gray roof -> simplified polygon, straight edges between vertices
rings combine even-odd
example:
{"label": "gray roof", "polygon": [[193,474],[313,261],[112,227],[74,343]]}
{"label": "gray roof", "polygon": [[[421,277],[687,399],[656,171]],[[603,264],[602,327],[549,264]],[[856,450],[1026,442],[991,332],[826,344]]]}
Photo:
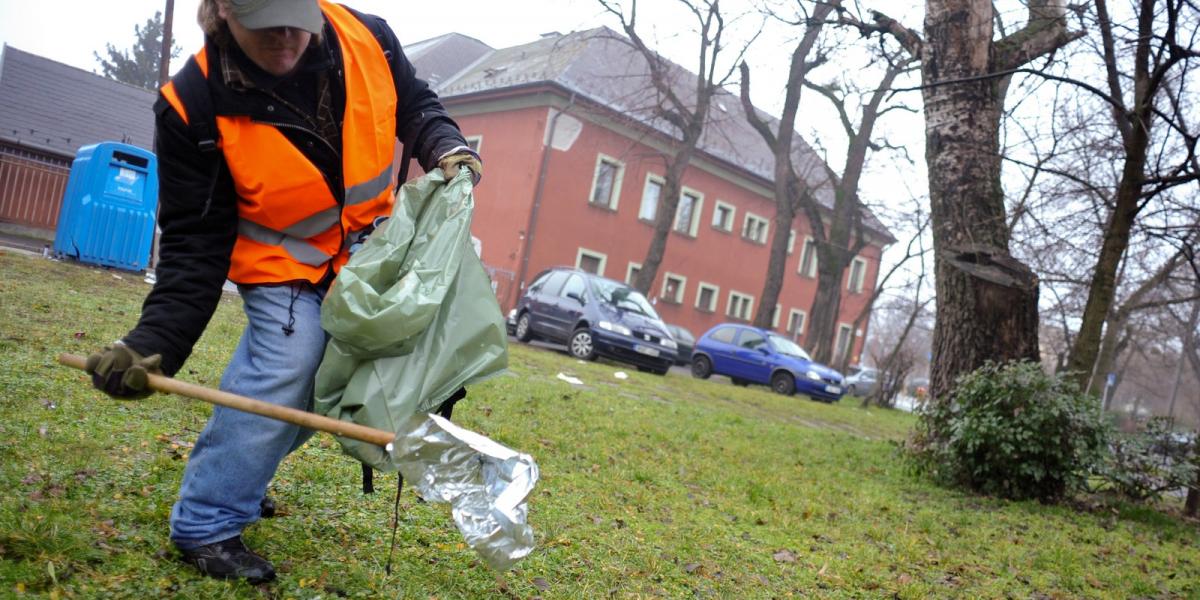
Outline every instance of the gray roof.
{"label": "gray roof", "polygon": [[152,149],[154,122],[152,108],[157,93],[129,85],[14,48],[6,44],[0,51],[0,139],[42,150],[73,157],[81,146],[104,141],[124,142],[146,149]]}
{"label": "gray roof", "polygon": [[[655,87],[649,83],[649,72],[646,62],[622,35],[605,27],[562,35],[548,35],[532,43],[496,50],[462,69],[459,73],[436,86],[440,95],[446,98],[492,91],[531,84],[552,83],[644,124],[668,136],[677,136],[676,129],[652,114],[651,108],[657,104]],[[698,145],[702,152],[769,182],[773,180],[774,157],[760,135],[748,123],[739,97],[723,89],[713,100],[709,122]],[[827,207],[832,207],[834,199],[824,162],[797,133],[793,161],[801,176],[816,193],[819,201]],[[695,75],[678,65],[671,64],[670,76],[678,83],[674,88],[684,103],[694,101]],[[868,210],[864,220],[867,227],[895,241],[886,227]],[[778,125],[777,119],[759,110],[759,115],[772,125]]]}
{"label": "gray roof", "polygon": [[490,46],[476,39],[457,33],[450,33],[405,46],[404,53],[417,69],[420,77],[436,87],[442,82],[457,74],[465,68],[493,50]]}

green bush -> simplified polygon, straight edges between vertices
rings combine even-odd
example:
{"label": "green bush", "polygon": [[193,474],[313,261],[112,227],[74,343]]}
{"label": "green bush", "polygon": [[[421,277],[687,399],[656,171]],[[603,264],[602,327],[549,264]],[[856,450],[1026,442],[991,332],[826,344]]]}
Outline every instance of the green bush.
{"label": "green bush", "polygon": [[1173,432],[1167,419],[1161,416],[1148,420],[1143,431],[1115,434],[1110,445],[1110,451],[1100,471],[1101,479],[1119,494],[1136,501],[1156,500],[1165,492],[1186,487],[1195,482],[1200,463],[1195,440],[1187,436],[1178,436]]}
{"label": "green bush", "polygon": [[1005,498],[1054,500],[1084,488],[1088,475],[1096,471],[1104,456],[1108,429],[1101,416],[1097,400],[1080,393],[1073,383],[1045,374],[1039,365],[1028,361],[1000,364],[990,363],[960,378],[949,401],[928,403],[919,420],[912,447],[919,468],[945,483],[964,486],[976,491]]}

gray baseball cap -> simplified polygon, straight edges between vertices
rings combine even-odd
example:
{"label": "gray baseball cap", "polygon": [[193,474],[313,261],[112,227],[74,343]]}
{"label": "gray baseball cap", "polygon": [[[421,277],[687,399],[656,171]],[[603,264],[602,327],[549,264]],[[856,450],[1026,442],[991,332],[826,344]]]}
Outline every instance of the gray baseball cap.
{"label": "gray baseball cap", "polygon": [[324,24],[324,18],[316,0],[229,0],[233,14],[239,23],[249,29],[259,29],[277,27],[291,27],[308,31],[314,34],[320,33]]}

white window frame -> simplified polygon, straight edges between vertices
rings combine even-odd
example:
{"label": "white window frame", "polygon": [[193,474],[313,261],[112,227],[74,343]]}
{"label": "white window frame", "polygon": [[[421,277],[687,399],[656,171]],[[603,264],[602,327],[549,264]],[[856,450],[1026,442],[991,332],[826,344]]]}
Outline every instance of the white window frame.
{"label": "white window frame", "polygon": [[[682,304],[685,297],[685,293],[687,281],[686,277],[681,275],[669,272],[665,272],[663,278],[662,288],[659,296],[664,300],[676,304]],[[667,286],[669,278],[679,282],[674,297],[667,297]]]}
{"label": "white window frame", "polygon": [[482,155],[482,149],[483,135],[471,135],[464,138],[467,143],[467,147],[471,147],[472,140],[476,143],[472,149],[478,154]]}
{"label": "white window frame", "polygon": [[[803,309],[792,308],[789,312],[787,327],[787,331],[789,335],[798,336],[803,335],[806,326],[807,314]],[[799,326],[793,333],[792,329],[792,325],[798,317],[800,320]]]}
{"label": "white window frame", "polygon": [[793,254],[795,242],[797,235],[795,230],[789,230],[789,236],[787,246],[787,254],[789,255]]}
{"label": "white window frame", "polygon": [[772,316],[772,322],[771,329],[778,329],[781,315],[782,311],[782,307],[780,304],[776,304],[773,311]]}
{"label": "white window frame", "polygon": [[607,255],[604,253],[582,247],[579,247],[577,253],[575,264],[575,268],[582,271],[581,264],[583,256],[588,256],[599,260],[599,266],[597,274],[603,278],[607,261]]}
{"label": "white window frame", "polygon": [[[588,204],[595,207],[616,212],[618,208],[625,169],[625,163],[613,157],[602,153],[598,153],[594,169],[593,180],[587,199]],[[597,186],[599,179],[600,167],[605,161],[616,166],[616,172],[610,194],[609,203],[605,206],[594,201]]]}
{"label": "white window frame", "polygon": [[[719,302],[720,286],[703,281],[699,281],[697,286],[695,306],[698,310],[706,312],[715,313]],[[703,290],[711,290],[710,302],[708,306],[701,306],[701,299]]]}
{"label": "white window frame", "polygon": [[[697,237],[699,224],[704,204],[704,194],[691,188],[683,187],[680,193],[680,197],[676,207],[675,215],[673,217],[671,230],[672,232],[694,238]],[[696,201],[687,231],[681,231],[676,227],[678,223],[679,211],[682,204],[682,200],[685,195],[690,195],[695,197]]]}
{"label": "white window frame", "polygon": [[[819,258],[817,254],[816,242],[812,236],[805,236],[805,238],[800,255],[800,260],[798,268],[798,273],[802,276],[808,278],[816,278],[818,273],[818,262]],[[805,269],[805,251],[811,245],[812,249],[811,268]]]}
{"label": "white window frame", "polygon": [[[662,192],[665,188],[665,178],[649,172],[644,180],[638,214],[638,219],[643,222],[652,223],[656,220],[657,212],[662,200]],[[651,182],[659,184],[659,196],[656,201],[654,216],[648,219],[642,216],[646,206],[646,192]]]}
{"label": "white window frame", "polygon": [[[839,323],[835,339],[833,358],[833,362],[836,363],[846,359],[852,351],[855,339],[853,326],[846,323]],[[843,351],[839,350],[843,337],[847,338],[845,350]]]}
{"label": "white window frame", "polygon": [[[866,276],[867,266],[867,261],[861,257],[855,257],[851,262],[850,268],[847,274],[847,290],[854,294],[862,293]],[[855,281],[855,266],[860,266],[857,279]]]}
{"label": "white window frame", "polygon": [[628,285],[632,285],[633,276],[633,272],[636,268],[639,272],[642,267],[642,263],[630,261],[627,266],[625,278],[625,283]]}
{"label": "white window frame", "polygon": [[[754,310],[755,296],[734,290],[731,290],[728,296],[725,314],[729,317],[745,321],[749,321],[753,318]],[[735,298],[744,300],[746,309],[745,316],[738,314],[734,314],[732,309],[734,304]]]}
{"label": "white window frame", "polygon": [[[766,245],[770,237],[770,221],[762,216],[746,211],[743,221],[742,233],[742,238],[756,244]],[[746,236],[751,220],[763,223],[762,229],[763,233],[762,239],[753,238]]]}
{"label": "white window frame", "polygon": [[[734,225],[736,221],[737,208],[735,205],[719,200],[714,201],[713,215],[711,222],[712,229],[732,234]],[[722,208],[728,209],[728,222],[723,228],[716,220],[719,213]]]}

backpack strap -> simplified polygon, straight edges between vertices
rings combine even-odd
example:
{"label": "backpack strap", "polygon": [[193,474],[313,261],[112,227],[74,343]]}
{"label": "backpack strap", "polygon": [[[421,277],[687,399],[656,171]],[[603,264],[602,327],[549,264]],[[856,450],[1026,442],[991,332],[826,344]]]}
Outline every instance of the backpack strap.
{"label": "backpack strap", "polygon": [[194,57],[190,57],[184,66],[171,80],[175,91],[186,112],[184,118],[198,143],[199,150],[206,154],[217,151],[218,134],[215,111],[207,78]]}

